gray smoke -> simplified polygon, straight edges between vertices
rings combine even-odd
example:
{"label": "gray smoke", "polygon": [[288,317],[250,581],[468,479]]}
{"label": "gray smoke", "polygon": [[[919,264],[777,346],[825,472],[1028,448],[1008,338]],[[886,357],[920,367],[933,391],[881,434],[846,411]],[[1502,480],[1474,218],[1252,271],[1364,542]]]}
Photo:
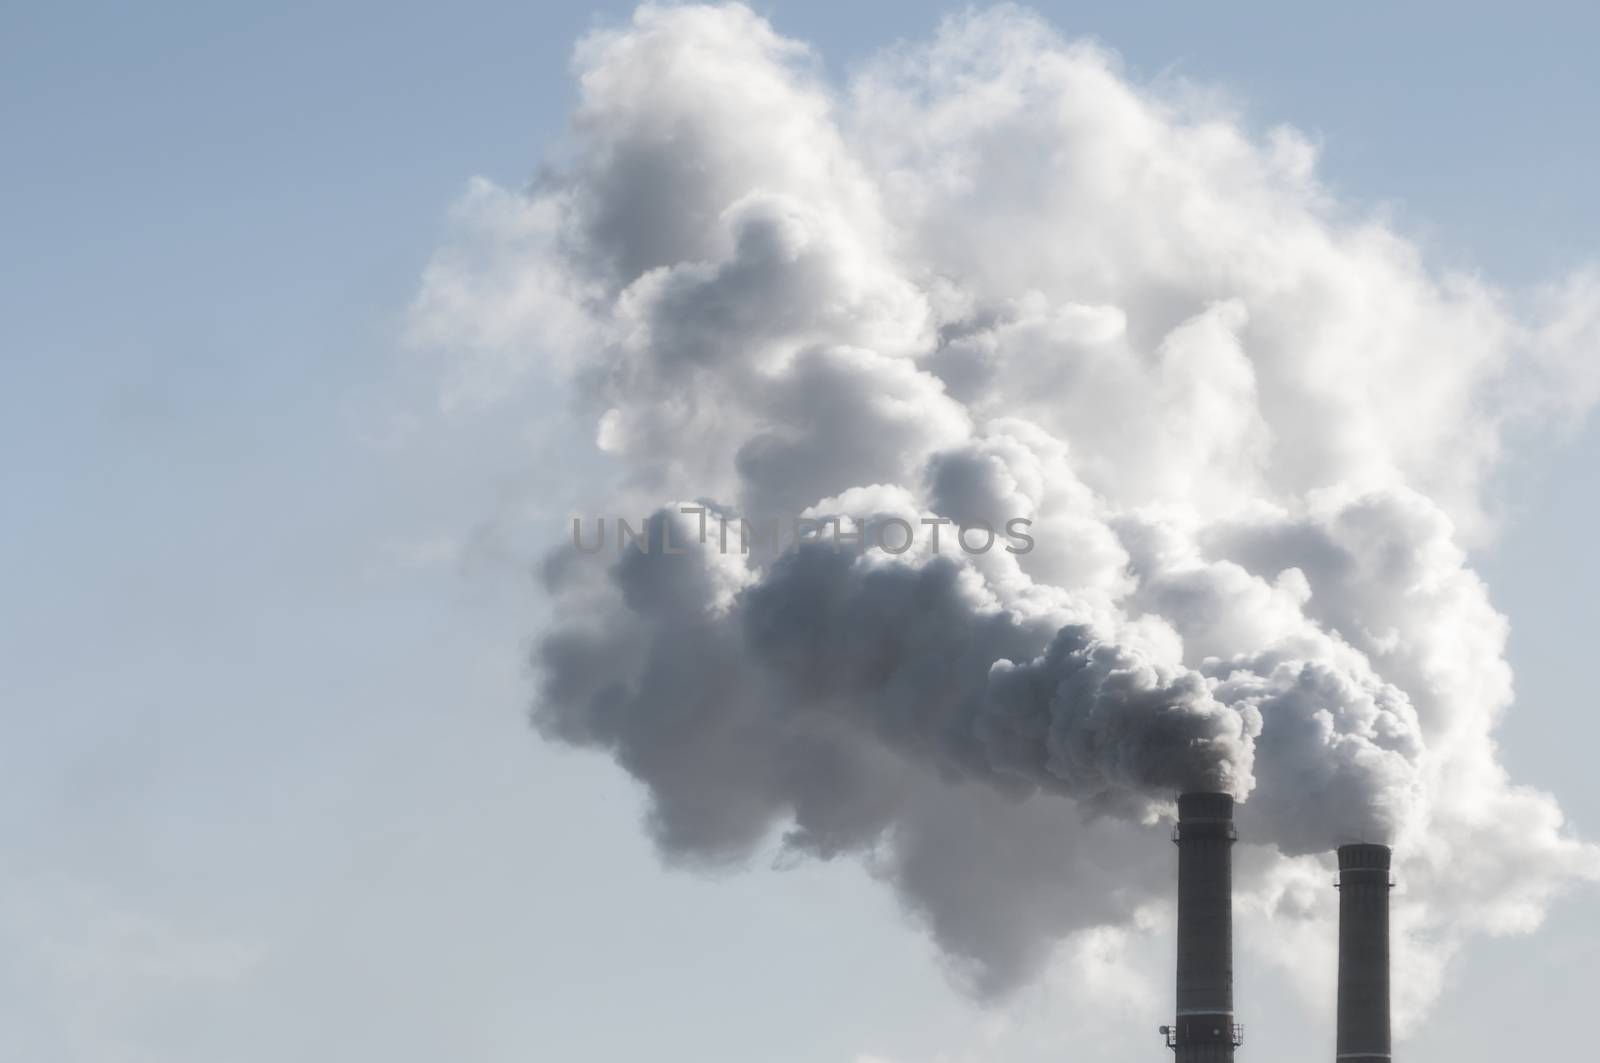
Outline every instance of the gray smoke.
{"label": "gray smoke", "polygon": [[[477,182],[461,209],[464,236],[431,266],[417,309],[417,334],[462,353],[450,401],[492,399],[533,361],[558,365],[625,478],[582,516],[651,513],[651,541],[687,544],[683,553],[560,549],[544,568],[556,619],[539,641],[536,726],[552,739],[605,751],[649,791],[651,832],[669,861],[737,863],[780,836],[790,856],[858,856],[917,913],[977,992],[1002,992],[1033,975],[1068,934],[1125,925],[1166,894],[1156,827],[1180,789],[1225,788],[1242,800],[1241,830],[1264,850],[1241,861],[1241,897],[1279,927],[1276,961],[1300,977],[1296,952],[1330,910],[1299,887],[1322,874],[1316,855],[1350,839],[1390,840],[1423,901],[1399,910],[1402,1021],[1424,1008],[1463,935],[1533,927],[1553,894],[1600,871],[1596,850],[1566,834],[1554,799],[1510,782],[1496,760],[1492,729],[1512,701],[1504,625],[1464,552],[1493,529],[1482,487],[1510,418],[1583,411],[1598,390],[1580,355],[1597,336],[1594,278],[1573,277],[1542,321],[1523,321],[1483,282],[1428,269],[1412,246],[1378,221],[1336,205],[1315,178],[1315,150],[1292,130],[1253,139],[1199,96],[1132,86],[1103,51],[1064,40],[1012,8],[951,19],[930,42],[890,49],[841,90],[822,81],[810,54],[743,7],[642,7],[628,26],[591,35],[576,52],[581,91],[570,153],[522,194]],[[919,533],[905,553],[825,541],[746,554],[718,543],[723,523],[801,516],[869,534],[898,519]],[[1021,517],[1036,547],[975,553],[929,541],[927,520],[1001,528]],[[1450,873],[1466,850],[1495,866],[1470,878]]]}

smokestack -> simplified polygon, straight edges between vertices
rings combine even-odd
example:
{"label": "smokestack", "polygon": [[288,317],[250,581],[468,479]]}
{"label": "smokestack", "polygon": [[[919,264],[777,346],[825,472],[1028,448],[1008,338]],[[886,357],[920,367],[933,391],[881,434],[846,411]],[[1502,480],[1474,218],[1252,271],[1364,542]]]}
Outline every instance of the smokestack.
{"label": "smokestack", "polygon": [[1179,850],[1176,1005],[1176,1024],[1162,1029],[1178,1063],[1211,1063],[1234,1060],[1234,1049],[1242,1042],[1242,1029],[1233,1022],[1231,849],[1237,835],[1233,823],[1233,797],[1224,793],[1189,793],[1178,797],[1179,816],[1174,838]]}
{"label": "smokestack", "polygon": [[1351,844],[1338,847],[1340,906],[1336,1052],[1339,1063],[1388,1063],[1391,1057],[1389,927],[1389,904],[1391,849],[1379,844]]}

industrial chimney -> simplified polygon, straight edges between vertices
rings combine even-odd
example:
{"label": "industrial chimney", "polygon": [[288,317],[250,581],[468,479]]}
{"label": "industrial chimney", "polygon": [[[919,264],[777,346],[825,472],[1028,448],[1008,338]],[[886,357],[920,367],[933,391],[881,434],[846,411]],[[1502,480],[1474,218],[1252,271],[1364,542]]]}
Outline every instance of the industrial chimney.
{"label": "industrial chimney", "polygon": [[1387,846],[1375,844],[1351,844],[1338,847],[1340,904],[1336,1050],[1338,1063],[1389,1063],[1391,1056],[1390,1004],[1389,915],[1391,851]]}
{"label": "industrial chimney", "polygon": [[1231,849],[1237,836],[1233,822],[1233,797],[1224,793],[1189,793],[1178,797],[1178,823],[1173,837],[1179,849],[1176,1006],[1176,1024],[1160,1028],[1179,1063],[1213,1063],[1234,1060],[1234,1050],[1242,1042],[1242,1028],[1234,1024],[1232,985],[1232,888]]}

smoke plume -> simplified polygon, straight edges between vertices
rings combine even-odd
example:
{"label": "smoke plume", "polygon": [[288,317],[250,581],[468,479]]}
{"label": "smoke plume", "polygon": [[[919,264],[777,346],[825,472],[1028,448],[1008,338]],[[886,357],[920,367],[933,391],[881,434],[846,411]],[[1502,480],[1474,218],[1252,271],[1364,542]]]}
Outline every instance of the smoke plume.
{"label": "smoke plume", "polygon": [[[1084,928],[1124,926],[1168,893],[1167,859],[1154,831],[1180,789],[1225,788],[1242,800],[1242,902],[1281,926],[1282,963],[1331,913],[1320,855],[1350,839],[1391,841],[1414,899],[1396,909],[1402,1017],[1420,1012],[1466,934],[1530,929],[1561,888],[1600,875],[1597,850],[1567,834],[1555,800],[1506,778],[1491,735],[1513,698],[1504,624],[1466,555],[1494,526],[1483,488],[1512,421],[1582,414],[1598,389],[1584,374],[1600,325],[1593,274],[1553,287],[1536,317],[1480,279],[1436,269],[1380,219],[1340,202],[1317,180],[1315,147],[1290,128],[1253,135],[1211,97],[1181,85],[1137,86],[1099,47],[1064,41],[1030,14],[1009,8],[948,19],[931,39],[884,51],[844,85],[829,83],[812,53],[743,7],[642,7],[628,25],[587,36],[574,57],[580,91],[569,142],[525,192],[476,182],[460,209],[462,236],[431,265],[415,311],[418,335],[461,352],[450,401],[493,399],[530,368],[555,366],[624,476],[582,516],[649,516],[650,551],[558,547],[544,568],[556,618],[538,640],[536,726],[551,739],[604,751],[648,789],[651,833],[667,859],[692,865],[737,863],[775,835],[793,856],[859,856],[919,916],[977,993],[1001,993],[1034,975],[1059,940]],[[729,527],[801,516],[847,534],[744,554]],[[1002,528],[1025,519],[1033,549],[968,551],[953,540],[958,526]],[[916,532],[902,553],[871,545],[896,520]]]}

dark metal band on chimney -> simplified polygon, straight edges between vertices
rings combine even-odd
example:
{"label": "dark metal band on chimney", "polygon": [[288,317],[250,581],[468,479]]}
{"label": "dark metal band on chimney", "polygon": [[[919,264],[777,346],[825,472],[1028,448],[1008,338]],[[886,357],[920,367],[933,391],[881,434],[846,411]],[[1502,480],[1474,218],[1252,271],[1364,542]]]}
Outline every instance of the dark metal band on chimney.
{"label": "dark metal band on chimney", "polygon": [[1163,1028],[1178,1063],[1210,1063],[1233,1060],[1235,1049],[1241,1040],[1241,1028],[1234,1024],[1232,952],[1232,881],[1231,850],[1237,835],[1233,823],[1233,797],[1223,793],[1190,793],[1178,797],[1179,816],[1174,838],[1179,850],[1176,1005],[1176,1024]]}
{"label": "dark metal band on chimney", "polygon": [[1342,1063],[1388,1063],[1391,1057],[1389,927],[1389,903],[1391,852],[1387,846],[1372,844],[1350,844],[1338,848],[1340,904],[1336,1059]]}

